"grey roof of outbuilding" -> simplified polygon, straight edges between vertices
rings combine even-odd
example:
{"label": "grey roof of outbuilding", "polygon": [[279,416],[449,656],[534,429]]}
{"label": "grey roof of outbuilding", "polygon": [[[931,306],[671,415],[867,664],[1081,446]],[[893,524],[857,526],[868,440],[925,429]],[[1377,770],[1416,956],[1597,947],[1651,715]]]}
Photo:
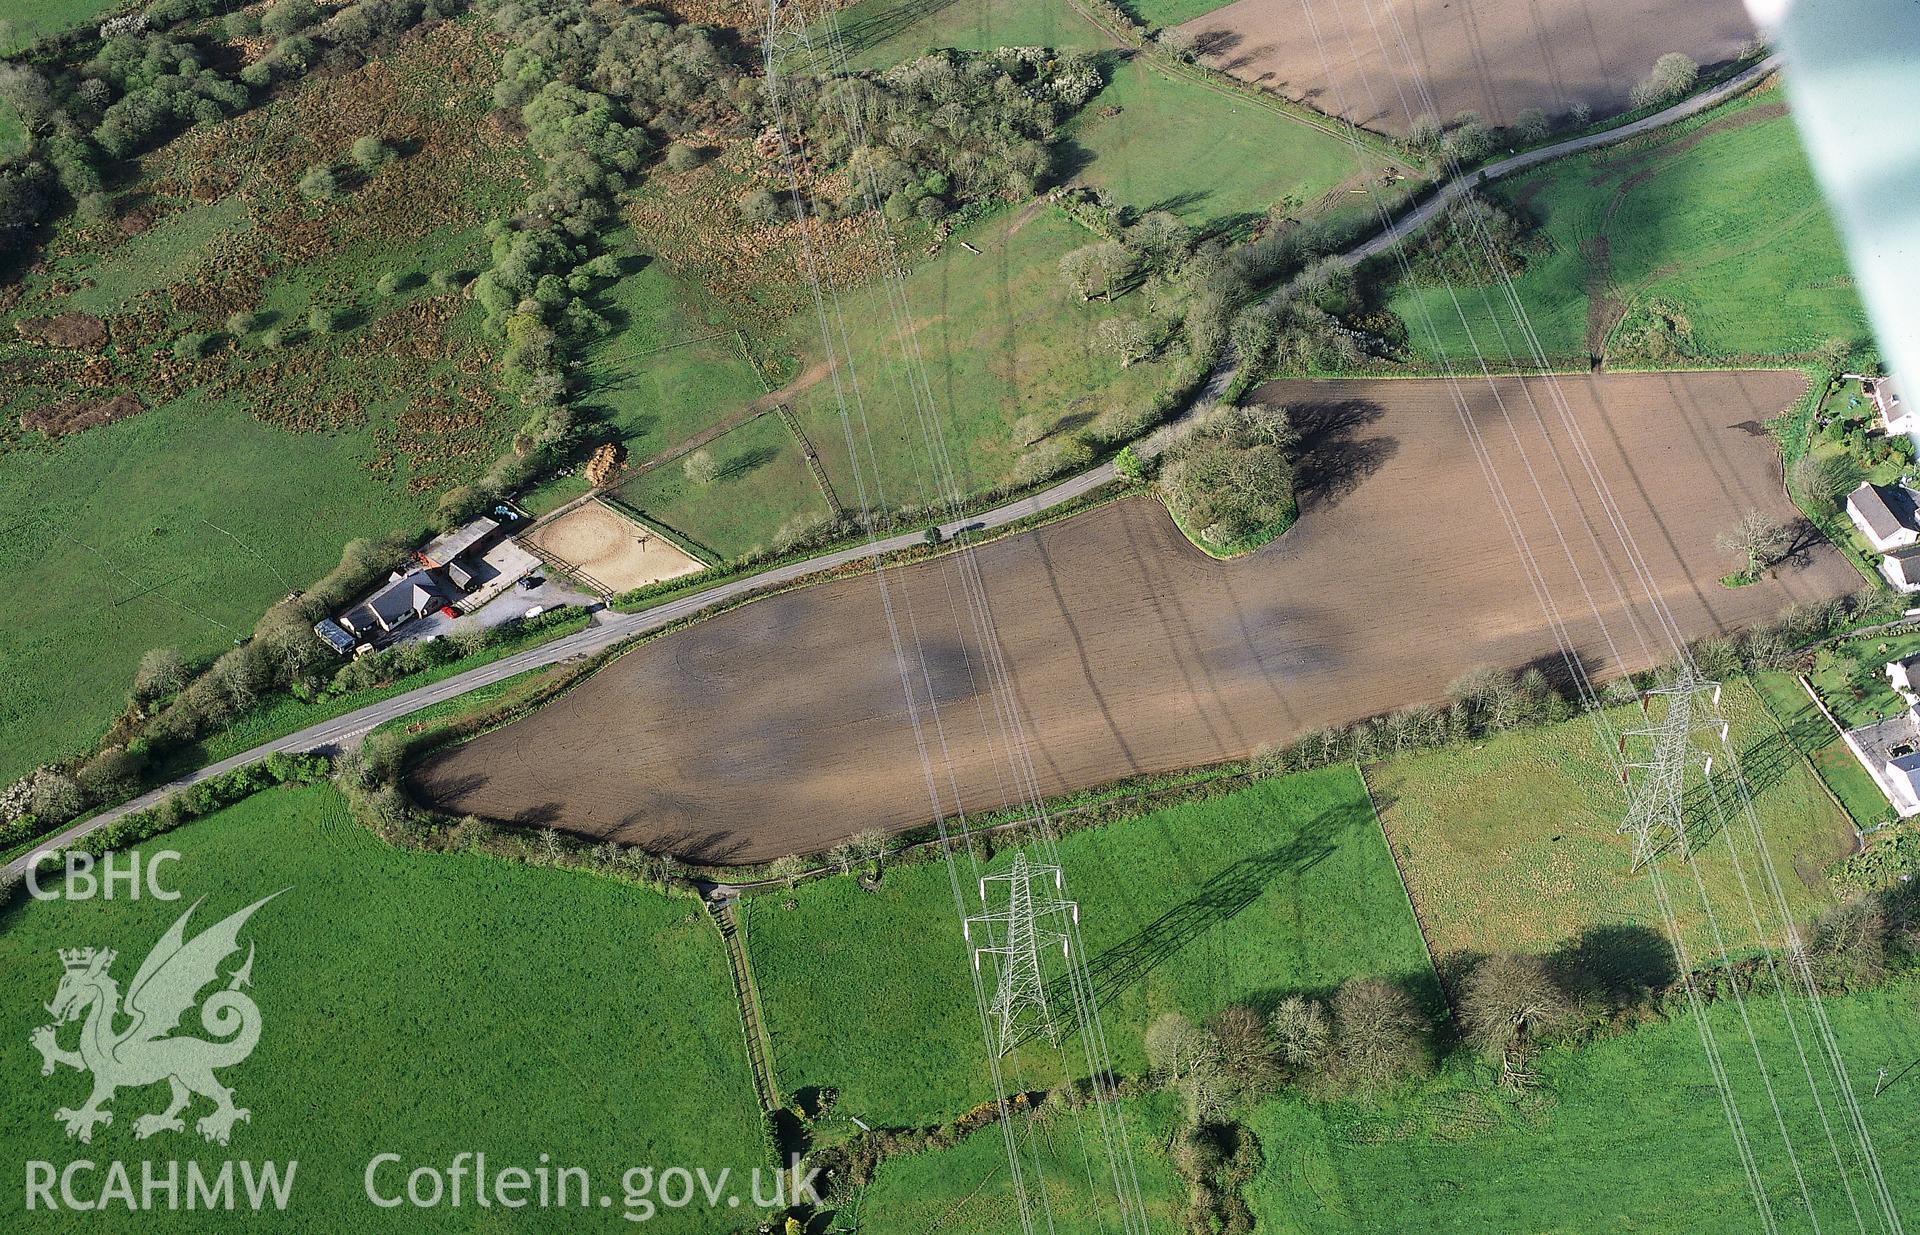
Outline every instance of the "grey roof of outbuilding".
{"label": "grey roof of outbuilding", "polygon": [[491,518],[481,517],[430,542],[420,553],[428,560],[439,565],[446,565],[497,530],[499,525]]}
{"label": "grey roof of outbuilding", "polygon": [[349,652],[354,648],[356,641],[343,627],[330,618],[324,618],[315,624],[313,628],[317,636],[337,651],[343,653]]}

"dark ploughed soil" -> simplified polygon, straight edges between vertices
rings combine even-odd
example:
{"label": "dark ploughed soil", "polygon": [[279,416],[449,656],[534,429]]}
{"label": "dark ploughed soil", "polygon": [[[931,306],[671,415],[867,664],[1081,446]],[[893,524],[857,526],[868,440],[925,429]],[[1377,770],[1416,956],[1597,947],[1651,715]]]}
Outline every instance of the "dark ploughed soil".
{"label": "dark ploughed soil", "polygon": [[[1310,443],[1302,519],[1284,536],[1251,557],[1220,564],[1193,550],[1152,500],[1125,501],[976,551],[1042,793],[1053,794],[1125,776],[1235,757],[1306,730],[1439,698],[1462,672],[1483,664],[1561,669],[1553,633],[1443,381],[1273,383],[1262,396],[1294,408]],[[744,862],[821,849],[866,827],[908,828],[930,819],[929,788],[876,578],[862,575],[771,597],[637,648],[546,709],[427,761],[415,787],[444,810],[668,848],[692,860]],[[1565,377],[1560,385],[1662,598],[1690,636],[1766,619],[1790,602],[1858,587],[1855,571],[1824,543],[1776,579],[1734,590],[1715,581],[1731,567],[1713,540],[1751,508],[1790,518],[1775,445],[1758,426],[1801,395],[1805,379],[1795,371]],[[1596,675],[1666,657],[1647,623],[1647,605],[1543,382],[1503,378],[1464,386],[1479,431],[1572,641]],[[886,573],[941,808],[981,811],[1020,797],[953,556]],[[1624,600],[1596,561],[1600,552],[1623,579]],[[1592,607],[1604,614],[1613,643],[1601,636]]]}
{"label": "dark ploughed soil", "polygon": [[1529,107],[1557,117],[1582,101],[1599,117],[1628,109],[1628,94],[1664,52],[1682,51],[1704,65],[1733,59],[1755,34],[1742,0],[1396,0],[1374,0],[1368,5],[1311,0],[1312,23],[1299,0],[1239,0],[1184,24],[1208,64],[1326,111],[1390,134],[1406,135],[1412,118],[1429,111],[1448,124],[1464,109],[1493,124],[1509,123]]}

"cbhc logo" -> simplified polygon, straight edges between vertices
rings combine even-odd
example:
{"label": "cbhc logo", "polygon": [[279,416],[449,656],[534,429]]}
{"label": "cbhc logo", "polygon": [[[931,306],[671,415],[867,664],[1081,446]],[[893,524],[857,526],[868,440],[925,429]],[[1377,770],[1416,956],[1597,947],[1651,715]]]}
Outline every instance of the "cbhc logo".
{"label": "cbhc logo", "polygon": [[48,849],[35,852],[28,861],[26,883],[32,899],[43,901],[61,900],[86,901],[98,896],[104,900],[149,898],[165,902],[179,899],[182,893],[162,887],[159,879],[162,864],[180,859],[179,851],[162,850],[144,858],[138,850],[117,853],[110,850],[97,861],[92,854],[78,850],[64,851],[63,876],[56,887],[42,886],[39,870],[51,860],[62,856],[61,851]]}

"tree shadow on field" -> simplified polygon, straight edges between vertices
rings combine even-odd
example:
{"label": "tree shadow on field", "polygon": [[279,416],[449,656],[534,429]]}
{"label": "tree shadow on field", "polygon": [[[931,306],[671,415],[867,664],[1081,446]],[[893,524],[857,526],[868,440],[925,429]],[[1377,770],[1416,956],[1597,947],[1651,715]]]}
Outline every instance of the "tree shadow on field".
{"label": "tree shadow on field", "polygon": [[1787,566],[1797,569],[1805,569],[1813,565],[1815,551],[1828,543],[1823,533],[1808,518],[1800,517],[1789,523],[1785,550],[1780,560],[1772,565],[1771,569]]}
{"label": "tree shadow on field", "polygon": [[625,332],[632,324],[632,314],[616,303],[612,294],[621,282],[644,271],[655,260],[648,254],[628,254],[617,260],[618,275],[614,280],[604,285],[592,299],[590,306],[608,325],[608,331],[594,344],[604,347]]}
{"label": "tree shadow on field", "polygon": [[902,0],[897,4],[879,10],[864,18],[842,22],[839,27],[839,35],[848,52],[861,51],[885,41],[950,6],[956,0]]}
{"label": "tree shadow on field", "polygon": [[717,474],[717,480],[736,481],[776,460],[782,451],[772,446],[758,446],[734,456],[721,466]]}
{"label": "tree shadow on field", "polygon": [[[1330,835],[1351,821],[1345,812],[1323,812],[1288,842],[1266,852],[1241,858],[1209,880],[1196,895],[1169,909],[1129,938],[1101,952],[1088,963],[1088,974],[1097,1004],[1104,1005],[1208,931],[1233,919],[1283,876],[1300,874],[1322,863],[1335,849]],[[1070,1013],[1062,1023],[1073,1022]]]}
{"label": "tree shadow on field", "polygon": [[1142,213],[1163,212],[1178,214],[1181,210],[1198,205],[1212,195],[1208,190],[1186,190],[1171,195],[1147,206]]}
{"label": "tree shadow on field", "polygon": [[1586,928],[1580,935],[1558,947],[1545,958],[1560,987],[1584,1003],[1618,1009],[1643,1004],[1678,978],[1671,943],[1656,931],[1638,924],[1603,924]]}
{"label": "tree shadow on field", "polygon": [[1296,489],[1302,511],[1328,509],[1352,493],[1391,458],[1399,448],[1398,439],[1390,435],[1359,437],[1361,429],[1379,420],[1385,412],[1380,405],[1365,400],[1353,399],[1291,406],[1287,411],[1299,437]]}
{"label": "tree shadow on field", "polygon": [[1223,56],[1240,46],[1244,41],[1244,36],[1237,32],[1225,29],[1216,29],[1199,33],[1194,40],[1194,50],[1197,55],[1205,57],[1216,57]]}
{"label": "tree shadow on field", "polygon": [[1050,181],[1055,184],[1069,184],[1096,161],[1096,157],[1093,151],[1069,135],[1062,135],[1056,139],[1051,149]]}

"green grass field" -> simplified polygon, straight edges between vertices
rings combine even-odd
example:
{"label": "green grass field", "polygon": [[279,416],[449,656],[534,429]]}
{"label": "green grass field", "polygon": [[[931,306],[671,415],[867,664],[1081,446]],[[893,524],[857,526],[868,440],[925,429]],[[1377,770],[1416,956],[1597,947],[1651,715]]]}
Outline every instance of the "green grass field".
{"label": "green grass field", "polygon": [[629,263],[641,266],[609,289],[600,311],[616,326],[615,332],[591,345],[584,354],[584,409],[599,413],[627,445],[635,462],[699,432],[721,416],[765,393],[751,366],[742,356],[729,329],[704,319],[694,298],[656,261],[641,257],[636,249],[629,252]]}
{"label": "green grass field", "polygon": [[[1096,326],[1108,316],[1144,314],[1137,292],[1084,304],[1058,273],[1060,257],[1097,239],[1053,208],[1036,204],[1018,212],[1004,212],[955,236],[934,258],[911,271],[903,290],[914,339],[958,484],[964,493],[988,489],[1011,482],[1025,449],[1012,438],[1015,423],[1032,414],[1063,430],[1083,425],[1112,408],[1140,406],[1170,377],[1171,363],[1147,360],[1125,369],[1095,345]],[[910,393],[914,370],[897,337],[883,289],[872,286],[840,298],[846,321],[867,324],[852,339],[851,367],[858,379],[872,439],[869,457],[858,405],[848,399],[870,494],[875,492],[875,466],[888,505],[924,505],[936,494],[925,477],[927,448]],[[856,491],[832,383],[822,382],[797,397],[792,405],[844,502]],[[809,313],[792,324],[793,345],[804,355],[819,354],[818,326]],[[970,253],[957,242],[966,241],[982,251]]]}
{"label": "green grass field", "polygon": [[[125,695],[142,652],[153,646],[175,646],[188,656],[213,657],[247,633],[265,605],[331,568],[345,539],[418,523],[420,508],[369,470],[372,443],[353,435],[287,434],[228,407],[184,399],[161,409],[65,439],[57,446],[0,452],[0,567],[13,582],[0,599],[0,674],[9,686],[0,696],[0,780],[9,780],[48,758],[77,752],[98,738]],[[205,484],[182,484],[181,477],[207,477]]]}
{"label": "green grass field", "polygon": [[[376,1210],[362,1194],[362,1173],[375,1153],[400,1152],[411,1165],[445,1166],[458,1151],[484,1151],[497,1164],[581,1164],[619,1203],[619,1173],[630,1164],[754,1167],[761,1152],[759,1123],[720,941],[698,906],[585,875],[527,868],[475,855],[430,856],[389,849],[350,821],[331,788],[274,789],[146,845],[182,853],[165,875],[185,899],[27,903],[8,911],[0,937],[1,1018],[18,1073],[0,1103],[0,1141],[13,1161],[192,1157],[209,1166],[231,1157],[300,1163],[284,1226],[302,1231],[490,1229],[474,1208]],[[114,947],[123,985],[171,921],[198,897],[197,928],[284,887],[285,894],[256,913],[241,937],[257,945],[252,992],[262,1011],[263,1035],[252,1057],[221,1074],[253,1116],[224,1150],[188,1134],[136,1142],[133,1119],[164,1104],[165,1088],[124,1089],[111,1104],[119,1117],[85,1148],[67,1140],[51,1113],[84,1097],[86,1080],[70,1070],[42,1079],[24,1043],[60,979],[56,948]],[[228,1230],[234,1215],[149,1214],[141,1229],[172,1231]],[[741,1214],[695,1208],[673,1215],[673,1231],[732,1231]],[[68,1229],[62,1215],[24,1214],[18,1192],[6,1200],[10,1231]],[[572,1229],[582,1214],[529,1208],[512,1216],[514,1228]]]}
{"label": "green grass field", "polygon": [[1857,827],[1864,828],[1891,817],[1891,808],[1882,792],[1830,724],[1818,711],[1793,675],[1782,673],[1755,673],[1750,681],[1757,695],[1813,765],[1824,782],[1840,800]]}
{"label": "green grass field", "polygon": [[0,53],[6,53],[28,45],[38,40],[97,20],[127,6],[120,0],[9,0],[3,15],[12,28],[11,46],[0,42]]}
{"label": "green grass field", "polygon": [[78,257],[69,264],[89,282],[67,298],[67,307],[102,317],[134,309],[138,298],[195,276],[211,260],[210,245],[250,229],[255,223],[245,201],[236,196],[186,207],[162,219],[150,229],[125,241],[109,254],[98,258]]}
{"label": "green grass field", "polygon": [[[696,434],[765,392],[753,367],[742,354],[732,328],[709,319],[716,315],[660,261],[646,254],[631,232],[610,239],[609,250],[622,258],[627,272],[601,295],[595,306],[614,329],[582,350],[582,394],[574,406],[595,432],[624,445],[634,465]],[[536,515],[586,491],[586,481],[578,474],[552,478],[523,500]]]}
{"label": "green grass field", "polygon": [[[1004,1133],[993,1123],[951,1148],[888,1160],[861,1196],[855,1214],[860,1232],[941,1232],[945,1235],[997,1235],[1019,1227],[1017,1205],[1010,1185]],[[1024,1158],[1036,1224],[1061,1235],[1094,1235],[1115,1230],[1117,1202],[1107,1174],[1111,1166],[1104,1152],[1088,1152],[1099,1141],[1083,1139],[1081,1121],[1091,1121],[1092,1115],[1057,1112],[1034,1118],[1033,1138],[1038,1153]],[[1120,1108],[1139,1175],[1140,1195],[1150,1230],[1179,1230],[1185,1208],[1185,1187],[1157,1147],[1175,1132],[1178,1114],[1175,1098],[1165,1093],[1123,1103]],[[1088,1128],[1086,1138],[1098,1138],[1098,1128]]]}
{"label": "green grass field", "polygon": [[[984,51],[1013,46],[1044,46],[1062,50],[1094,50],[1112,45],[1099,29],[1056,0],[903,0],[862,0],[841,10],[836,21],[850,68],[882,69],[942,47]],[[824,27],[816,27],[815,44],[824,46]]]}
{"label": "green grass field", "polygon": [[[1437,955],[1514,950],[1548,951],[1573,939],[1584,928],[1603,925],[1636,926],[1667,935],[1648,876],[1630,873],[1631,845],[1617,831],[1625,799],[1600,751],[1591,720],[1581,717],[1558,725],[1500,736],[1476,746],[1405,757],[1368,768],[1368,776]],[[1823,868],[1851,848],[1849,823],[1744,682],[1726,687],[1726,706],[1741,760],[1790,908],[1802,920],[1834,902]],[[1737,951],[1756,938],[1726,846],[1728,834],[1744,839],[1744,825],[1721,831],[1712,799],[1696,791],[1688,801],[1689,832],[1698,838],[1698,863],[1729,946]],[[1684,863],[1671,857],[1662,861],[1679,928],[1703,965],[1716,955],[1696,887]],[[1758,879],[1750,837],[1736,847],[1747,878]],[[1616,728],[1639,717],[1638,708],[1614,711]]]}
{"label": "green grass field", "polygon": [[1221,0],[1120,0],[1120,7],[1132,14],[1140,22],[1156,29],[1178,25],[1223,7]]}
{"label": "green grass field", "polygon": [[[1173,1008],[1201,1018],[1236,1000],[1262,1001],[1296,991],[1326,992],[1352,974],[1388,974],[1431,996],[1432,981],[1419,937],[1358,778],[1351,769],[1332,769],[1257,785],[1207,801],[1171,807],[1126,822],[1073,833],[1060,843],[1071,895],[1081,905],[1083,938],[1115,1067],[1125,1076],[1142,1071],[1141,1036],[1153,1015]],[[877,894],[864,892],[848,877],[801,886],[790,912],[777,894],[748,901],[747,938],[772,1040],[775,1072],[785,1092],[811,1085],[838,1087],[841,1112],[874,1124],[939,1122],[993,1096],[946,864],[933,862],[888,871]],[[1010,1084],[1044,1086],[1061,1080],[1059,1057],[1040,1042],[1014,1053]],[[964,856],[960,876],[968,914],[979,910]]]}
{"label": "green grass field", "polygon": [[[1548,357],[1581,364],[1596,350],[1619,364],[1682,364],[1717,359],[1805,354],[1834,337],[1865,342],[1870,332],[1836,233],[1777,87],[1738,98],[1699,118],[1614,148],[1568,158],[1499,185],[1497,194],[1521,202],[1538,220],[1550,251],[1533,256],[1514,284]],[[1459,288],[1473,343],[1442,286],[1401,287],[1392,291],[1389,306],[1408,322],[1415,351],[1425,361],[1472,358],[1477,350],[1497,361],[1526,356],[1499,288]],[[1438,348],[1422,323],[1429,313],[1439,336]]]}
{"label": "green grass field", "polygon": [[1252,101],[1157,68],[1144,56],[1112,66],[1113,79],[1067,126],[1066,135],[1091,161],[1077,179],[1143,211],[1165,208],[1200,230],[1241,237],[1273,204],[1290,197],[1297,213],[1358,172],[1351,144]]}
{"label": "green grass field", "polygon": [[[1251,1124],[1262,1145],[1265,1163],[1246,1193],[1262,1231],[1282,1235],[1347,1235],[1359,1232],[1437,1231],[1507,1235],[1520,1231],[1594,1235],[1762,1229],[1695,1026],[1685,1017],[1576,1050],[1552,1049],[1538,1059],[1539,1089],[1521,1098],[1496,1089],[1479,1065],[1456,1065],[1413,1094],[1379,1111],[1279,1098],[1257,1110]],[[1909,983],[1875,994],[1829,999],[1828,1013],[1898,1209],[1909,1214],[1920,1196],[1909,1148],[1920,1131],[1920,1100],[1896,1087],[1872,1099],[1876,1068],[1900,1067],[1920,1054],[1915,988]],[[1823,1229],[1856,1229],[1784,1017],[1769,988],[1748,1007]],[[1711,1008],[1710,1019],[1781,1230],[1806,1231],[1811,1227],[1737,1011],[1726,1002]],[[1849,1140],[1839,1141],[1868,1229],[1880,1226]],[[1812,1065],[1838,1139],[1845,1136],[1829,1073],[1817,1055]],[[1811,1033],[1803,1004],[1792,1004],[1803,1037]]]}
{"label": "green grass field", "polygon": [[[497,62],[487,36],[465,21],[444,24],[351,77],[315,76],[241,118],[195,129],[142,160],[134,203],[152,225],[131,236],[65,219],[47,248],[47,270],[28,273],[21,302],[0,321],[0,365],[16,380],[0,383],[0,565],[16,583],[0,604],[0,781],[91,745],[121,705],[142,652],[161,645],[209,659],[248,632],[266,606],[325,573],[349,538],[423,526],[438,492],[482,472],[507,446],[519,416],[491,387],[492,342],[478,336],[478,308],[422,285],[428,272],[477,270],[486,252],[481,224],[518,208],[532,167],[525,149],[483,131]],[[322,207],[303,201],[292,187],[306,165],[341,158],[355,135],[416,133],[419,147],[367,184]],[[135,394],[149,409],[131,418],[50,441],[19,426],[19,417],[66,396],[93,391]],[[71,310],[101,315],[112,337],[98,355],[39,347],[15,336],[13,321]],[[175,362],[170,345],[181,332],[223,332],[233,310],[260,313],[259,327],[189,366]],[[309,333],[306,312],[320,302],[347,312],[347,327],[334,336]],[[374,285],[384,274],[415,275],[411,287],[386,297]],[[262,342],[268,326],[289,331],[280,351]]]}
{"label": "green grass field", "polygon": [[797,532],[832,515],[825,497],[811,476],[798,443],[776,414],[766,414],[721,436],[706,448],[719,466],[719,477],[707,486],[688,479],[682,461],[666,463],[620,487],[617,497],[646,517],[725,560],[776,546],[779,531]]}

